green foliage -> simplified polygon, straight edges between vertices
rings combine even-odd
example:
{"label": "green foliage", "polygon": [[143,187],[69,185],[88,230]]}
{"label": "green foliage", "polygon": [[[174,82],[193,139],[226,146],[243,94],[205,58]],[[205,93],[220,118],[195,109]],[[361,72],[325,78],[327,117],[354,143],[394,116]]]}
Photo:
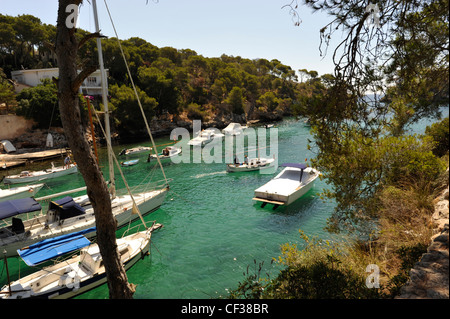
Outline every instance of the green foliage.
{"label": "green foliage", "polygon": [[10,105],[15,103],[15,98],[14,85],[6,79],[6,75],[4,73],[2,68],[0,68],[0,104],[1,104],[5,103],[7,107],[12,106]]}
{"label": "green foliage", "polygon": [[306,245],[298,250],[297,245],[287,244],[282,246],[282,255],[278,258],[278,262],[286,267],[273,280],[261,278],[261,272],[262,264],[259,264],[259,268],[256,272],[256,261],[254,273],[244,272],[245,280],[239,284],[237,289],[230,291],[229,298],[239,298],[310,299],[355,299],[376,298],[380,297],[380,291],[376,289],[370,289],[366,287],[365,277],[360,273],[355,272],[347,261],[348,257],[338,246],[316,238],[309,238],[300,230],[300,237],[305,241]]}
{"label": "green foliage", "polygon": [[2,67],[8,76],[10,71],[19,69],[22,67],[27,69],[53,67],[56,63],[51,55],[50,49],[45,46],[45,42],[52,42],[56,31],[56,27],[50,25],[42,24],[39,18],[29,15],[21,15],[14,17],[0,14],[0,59],[2,62]]}
{"label": "green foliage", "polygon": [[37,122],[37,127],[47,129],[51,126],[61,126],[61,121],[59,115],[59,110],[56,85],[49,80],[47,80],[35,87],[23,89],[17,96],[18,105],[16,113],[25,117],[25,118],[32,119]]}
{"label": "green foliage", "polygon": [[243,114],[244,112],[244,107],[243,90],[239,87],[234,86],[229,94],[227,101],[231,106],[232,108],[232,112],[236,114]]}
{"label": "green foliage", "polygon": [[[129,135],[134,135],[146,133],[146,128],[138,102],[138,101],[132,88],[124,85],[121,86],[115,85],[110,86],[110,94],[112,95],[111,102],[111,109],[118,123],[117,128],[124,136]],[[146,93],[139,89],[138,90],[138,95],[147,120],[150,121],[155,112],[155,110],[158,104],[154,98],[148,97]]]}
{"label": "green foliage", "polygon": [[201,106],[195,103],[190,103],[187,108],[187,115],[189,119],[194,120],[200,120],[204,121],[206,118],[206,112],[203,110],[202,110]]}
{"label": "green foliage", "polygon": [[[308,80],[298,84],[295,71],[278,60],[252,59],[223,55],[219,58],[206,58],[189,49],[177,49],[169,47],[159,48],[141,38],[134,37],[119,41],[115,38],[102,39],[102,44],[104,64],[109,73],[108,83],[111,87],[117,85],[120,89],[123,85],[132,86],[119,46],[121,45],[133,79],[137,87],[149,97],[154,99],[157,103],[153,109],[154,115],[185,115],[194,116],[195,111],[199,117],[200,112],[211,111],[210,104],[220,111],[242,114],[248,111],[247,117],[252,118],[264,117],[264,113],[280,112],[301,115],[307,109],[313,92],[323,92],[324,83],[315,70],[307,71]],[[50,51],[44,43],[53,43],[57,31],[54,26],[42,24],[39,19],[31,16],[23,16],[13,17],[0,15],[0,56],[5,66],[5,72],[8,76],[11,70],[18,70],[22,66],[28,69],[52,67],[57,66]],[[79,67],[89,59],[93,64],[98,62],[96,42],[92,39],[86,42],[79,50]],[[113,121],[119,122],[121,131],[135,131],[135,126],[127,127],[128,123],[119,106],[118,112],[112,113]],[[123,95],[114,96],[122,90],[110,88],[110,94],[116,105],[120,105],[119,101],[125,99]],[[78,29],[76,35],[79,40],[88,34],[86,30]],[[304,102],[301,109],[298,104],[300,100]],[[231,108],[219,106],[227,103]]]}

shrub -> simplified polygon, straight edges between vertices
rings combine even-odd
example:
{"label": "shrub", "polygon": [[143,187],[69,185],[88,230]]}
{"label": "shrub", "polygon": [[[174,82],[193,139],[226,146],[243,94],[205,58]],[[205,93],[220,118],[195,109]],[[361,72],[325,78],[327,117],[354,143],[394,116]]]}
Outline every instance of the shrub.
{"label": "shrub", "polygon": [[434,155],[441,157],[445,155],[449,152],[449,116],[441,121],[433,124],[425,129],[425,134],[431,137],[434,143],[432,151]]}

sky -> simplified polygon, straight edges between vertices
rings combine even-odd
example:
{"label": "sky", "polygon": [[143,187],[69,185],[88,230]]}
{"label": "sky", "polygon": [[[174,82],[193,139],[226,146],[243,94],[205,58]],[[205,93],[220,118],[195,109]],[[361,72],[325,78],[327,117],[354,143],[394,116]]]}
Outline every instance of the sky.
{"label": "sky", "polygon": [[[300,5],[298,11],[301,21],[300,27],[295,25],[288,8],[282,8],[292,0],[106,0],[119,38],[139,37],[161,48],[167,46],[179,49],[190,49],[205,57],[219,57],[223,54],[251,59],[263,58],[269,60],[276,59],[295,70],[304,69],[317,71],[321,75],[328,73],[333,73],[332,50],[324,57],[320,55],[319,47],[320,41],[319,30],[332,19],[321,13],[313,13],[310,8]],[[15,16],[22,14],[31,14],[39,18],[43,23],[56,25],[58,0],[0,0],[0,14]],[[78,27],[94,33],[95,27],[92,9],[92,0],[84,0],[79,13]],[[115,36],[105,5],[104,0],[97,0],[98,14],[101,33],[109,37]]]}

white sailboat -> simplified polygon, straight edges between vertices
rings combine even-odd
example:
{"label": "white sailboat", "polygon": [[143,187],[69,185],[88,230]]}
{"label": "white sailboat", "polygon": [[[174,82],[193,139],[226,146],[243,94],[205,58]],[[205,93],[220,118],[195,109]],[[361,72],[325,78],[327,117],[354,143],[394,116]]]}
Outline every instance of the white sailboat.
{"label": "white sailboat", "polygon": [[320,174],[320,172],[313,168],[301,163],[287,163],[280,165],[286,167],[278,175],[267,183],[255,190],[253,200],[262,202],[262,207],[269,203],[274,205],[274,209],[281,205],[288,205],[292,203],[308,192],[312,187],[315,181]]}
{"label": "white sailboat", "polygon": [[[38,216],[24,221],[16,219],[17,232],[12,230],[12,224],[0,229],[0,251],[6,250],[6,257],[15,256],[18,248],[34,243],[45,238],[49,238],[83,230],[92,227],[95,223],[95,216],[87,195],[74,198],[63,198],[50,208],[46,214],[42,213]],[[108,149],[108,156],[110,183],[110,195],[113,215],[116,219],[119,228],[158,209],[162,204],[169,189],[168,181],[159,158],[157,158],[165,180],[160,183],[148,184],[142,191],[133,194],[124,177],[117,159],[114,155],[111,144],[107,92],[107,81],[106,74],[103,64],[101,40],[97,37],[97,43],[102,81],[102,94],[105,111],[105,133]],[[124,181],[128,194],[122,195],[116,195],[114,172],[114,162],[118,168]],[[66,214],[59,209],[66,210],[64,204],[67,200],[68,209],[76,208],[74,215]],[[93,5],[96,31],[99,32],[96,4],[94,0]],[[156,147],[145,117],[144,120],[154,148]],[[86,236],[94,236],[95,232],[91,234]]]}
{"label": "white sailboat", "polygon": [[44,185],[42,182],[41,184],[29,185],[26,186],[12,187],[5,189],[0,188],[0,202],[8,200],[18,199],[28,197],[33,197]]}
{"label": "white sailboat", "polygon": [[[12,205],[8,205],[11,201],[0,203],[0,207],[2,211],[2,215],[0,219],[12,218],[11,223],[1,228],[0,229],[0,251],[4,252],[7,257],[16,256],[19,248],[31,245],[39,241],[87,229],[95,226],[95,218],[94,211],[86,194],[79,197],[74,198],[67,196],[59,200],[50,202],[47,212],[43,213],[40,205],[32,198],[28,198],[20,200],[16,200]],[[146,192],[131,196],[129,195],[117,196],[111,200],[113,216],[117,221],[118,229],[158,209],[164,201],[166,193],[165,189],[160,189],[150,192]],[[95,236],[97,232],[93,232],[85,235],[90,238]],[[136,205],[141,215],[136,214]],[[21,220],[24,213],[27,217]]]}
{"label": "white sailboat", "polygon": [[[51,243],[38,243],[36,247],[31,246],[20,250],[21,257],[28,263],[34,265],[57,256],[82,248],[80,254],[53,265],[44,268],[20,279],[4,285],[0,291],[0,299],[26,299],[30,298],[63,299],[71,298],[106,283],[106,273],[102,258],[97,244],[91,244],[84,236],[77,234],[71,234],[69,238],[65,237]],[[153,231],[163,226],[159,224],[155,224],[146,230],[118,239],[117,246],[121,261],[126,271],[142,258],[149,254],[149,248]]]}
{"label": "white sailboat", "polygon": [[52,166],[51,168],[39,171],[23,171],[18,174],[6,176],[3,181],[6,184],[26,183],[30,183],[40,181],[51,179],[71,174],[77,173],[78,170],[76,164],[70,164],[67,168],[63,166],[59,167],[55,167],[52,161]]}

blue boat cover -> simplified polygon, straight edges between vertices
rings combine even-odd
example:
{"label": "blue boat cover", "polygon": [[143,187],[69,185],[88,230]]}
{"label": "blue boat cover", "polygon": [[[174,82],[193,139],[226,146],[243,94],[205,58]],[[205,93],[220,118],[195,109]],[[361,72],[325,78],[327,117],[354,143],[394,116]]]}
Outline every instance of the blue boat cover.
{"label": "blue boat cover", "polygon": [[301,163],[285,163],[280,166],[285,167],[293,167],[302,169],[302,170],[307,168],[307,166],[305,164]]}
{"label": "blue boat cover", "polygon": [[3,219],[24,213],[38,211],[42,209],[41,205],[33,198],[29,197],[29,198],[18,199],[6,201],[4,202],[0,202],[0,219]]}
{"label": "blue boat cover", "polygon": [[90,241],[82,235],[95,231],[96,227],[95,226],[81,231],[60,236],[44,240],[24,248],[17,250],[18,254],[25,262],[28,266],[34,266],[38,264],[61,255],[71,252],[89,245]]}

